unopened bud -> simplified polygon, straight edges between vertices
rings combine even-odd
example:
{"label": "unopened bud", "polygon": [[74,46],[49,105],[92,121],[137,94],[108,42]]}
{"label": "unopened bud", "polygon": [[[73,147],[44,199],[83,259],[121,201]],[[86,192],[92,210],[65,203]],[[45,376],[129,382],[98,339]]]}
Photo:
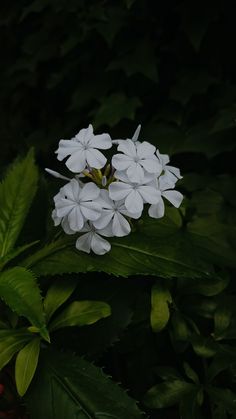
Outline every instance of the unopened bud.
{"label": "unopened bud", "polygon": [[103,176],[102,179],[102,185],[104,188],[107,184],[107,180],[106,176]]}

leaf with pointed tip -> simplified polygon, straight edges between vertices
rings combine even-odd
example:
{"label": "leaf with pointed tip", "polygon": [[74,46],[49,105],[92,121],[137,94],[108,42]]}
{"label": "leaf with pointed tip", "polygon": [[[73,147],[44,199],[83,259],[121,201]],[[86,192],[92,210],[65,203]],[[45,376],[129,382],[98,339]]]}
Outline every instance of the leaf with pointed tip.
{"label": "leaf with pointed tip", "polygon": [[69,418],[84,419],[88,418],[135,419],[141,419],[143,416],[132,399],[117,385],[110,380],[100,369],[81,358],[56,352],[51,350],[41,351],[39,363],[34,380],[25,397],[26,404],[29,412],[32,419],[42,419],[43,416],[49,419],[62,419]]}
{"label": "leaf with pointed tip", "polygon": [[177,380],[166,381],[162,383],[156,385],[149,389],[144,398],[145,405],[151,408],[156,409],[164,408],[172,406],[180,402],[182,398],[191,392],[195,389],[195,385],[186,382],[186,381],[175,379]]}
{"label": "leaf with pointed tip", "polygon": [[23,225],[37,188],[38,172],[34,162],[33,150],[30,150],[26,157],[22,160],[16,162],[10,167],[4,180],[0,185],[0,257],[4,257],[14,246]]}
{"label": "leaf with pointed tip", "polygon": [[5,330],[0,330],[0,370],[6,365],[7,365],[15,354],[17,352],[26,344],[32,339],[32,334],[31,334],[25,329],[18,330],[10,329],[3,329]]}
{"label": "leaf with pointed tip", "polygon": [[41,339],[38,337],[33,339],[25,346],[21,349],[17,355],[16,359],[15,370],[15,377],[17,390],[19,395],[22,396],[26,393],[35,373],[37,367],[40,349],[40,343]]}
{"label": "leaf with pointed tip", "polygon": [[68,306],[59,316],[55,318],[49,326],[49,331],[54,331],[61,328],[71,326],[80,326],[89,325],[94,323],[98,321],[99,319],[108,317],[111,313],[110,306],[106,303],[98,301],[75,301]]}
{"label": "leaf with pointed tip", "polygon": [[72,279],[57,279],[50,287],[45,297],[44,302],[44,306],[45,314],[47,321],[48,322],[56,310],[66,301],[67,301],[75,289],[77,285],[77,281]]}
{"label": "leaf with pointed tip", "polygon": [[126,237],[111,239],[112,248],[110,252],[102,257],[77,251],[74,247],[73,239],[61,239],[51,244],[40,250],[26,260],[22,262],[22,265],[31,269],[35,272],[37,276],[79,272],[101,271],[123,277],[140,274],[147,275],[153,275],[168,278],[178,277],[187,278],[208,277],[213,270],[212,265],[198,256],[198,253],[192,242],[192,238],[175,222],[165,217],[163,220],[157,220],[145,219],[145,223],[139,223],[136,232]]}
{"label": "leaf with pointed tip", "polygon": [[33,273],[22,267],[15,267],[0,273],[0,298],[14,311],[20,316],[26,317],[32,324],[40,329],[45,337],[45,321],[42,302],[41,299],[40,291]]}

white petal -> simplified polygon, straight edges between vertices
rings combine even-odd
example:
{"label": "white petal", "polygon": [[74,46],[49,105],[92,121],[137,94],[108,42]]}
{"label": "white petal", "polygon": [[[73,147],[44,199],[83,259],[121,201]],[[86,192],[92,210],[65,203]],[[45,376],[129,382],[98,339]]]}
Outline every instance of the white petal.
{"label": "white petal", "polygon": [[69,214],[77,205],[76,203],[66,199],[62,199],[59,201],[57,201],[56,206],[56,215],[61,218]]}
{"label": "white petal", "polygon": [[134,143],[131,139],[127,139],[127,140],[120,142],[117,149],[122,152],[126,155],[132,157],[136,157],[136,147]]}
{"label": "white petal", "polygon": [[87,253],[90,253],[92,237],[93,237],[93,233],[91,232],[89,232],[79,237],[76,242],[76,248],[79,250],[81,250]]}
{"label": "white petal", "polygon": [[85,169],[87,164],[86,163],[85,153],[83,150],[79,150],[72,154],[66,162],[66,165],[71,172],[77,173],[81,172]]}
{"label": "white petal", "polygon": [[162,170],[162,167],[158,161],[158,159],[154,157],[155,158],[147,158],[140,160],[140,165],[142,165],[145,170],[149,173],[156,173],[156,175],[157,175],[161,174]]}
{"label": "white petal", "polygon": [[108,149],[112,147],[112,143],[110,135],[106,133],[102,134],[93,136],[89,142],[89,146],[99,149]]}
{"label": "white petal", "polygon": [[171,166],[169,166],[169,165],[165,167],[165,171],[171,172],[173,174],[179,179],[180,179],[184,178],[181,176],[179,168],[178,168]]}
{"label": "white petal", "polygon": [[76,141],[72,139],[73,140],[64,140],[64,139],[59,141],[59,146],[55,153],[58,154],[57,158],[60,162],[62,160],[69,155],[73,154],[78,151],[81,151],[82,148],[80,144]]}
{"label": "white petal", "polygon": [[162,154],[158,151],[160,150],[156,150],[156,154],[161,163],[163,167],[167,164],[168,164],[170,160],[168,155],[166,154]]}
{"label": "white petal", "polygon": [[108,237],[113,237],[114,235],[112,229],[112,219],[110,222],[105,228],[101,229],[96,229],[97,233],[103,236]]}
{"label": "white petal", "polygon": [[99,219],[93,222],[94,227],[97,229],[102,229],[106,227],[109,223],[111,220],[113,216],[113,210],[103,210],[102,214]]}
{"label": "white petal", "polygon": [[142,212],[143,208],[143,200],[141,196],[137,190],[133,190],[127,197],[125,201],[125,205],[127,209],[130,213],[133,213]]}
{"label": "white petal", "polygon": [[140,159],[142,158],[149,157],[153,155],[154,155],[155,151],[156,151],[156,147],[151,144],[148,142],[145,141],[137,145],[137,154]]}
{"label": "white petal", "polygon": [[172,190],[170,190],[162,193],[162,197],[163,196],[171,203],[177,208],[181,205],[183,199],[183,195],[180,192]]}
{"label": "white petal", "polygon": [[159,202],[156,204],[152,204],[149,208],[148,213],[150,217],[155,218],[162,218],[164,215],[165,210],[164,203],[163,199],[161,198]]}
{"label": "white petal", "polygon": [[88,163],[89,166],[93,168],[99,169],[103,168],[106,163],[107,160],[103,154],[99,151],[93,148],[89,149],[88,148],[85,152],[86,159]]}
{"label": "white petal", "polygon": [[127,197],[127,196],[132,190],[132,186],[128,184],[121,182],[113,182],[109,187],[109,194],[110,198],[116,201],[119,200],[121,200]]}
{"label": "white petal", "polygon": [[56,213],[56,212],[55,208],[52,212],[51,216],[54,222],[54,226],[58,226],[61,222],[62,218],[61,220],[61,217],[58,217]]}
{"label": "white petal", "polygon": [[130,182],[130,181],[127,175],[126,171],[124,171],[116,170],[114,174],[115,178],[121,180],[121,181],[129,184]]}
{"label": "white petal", "polygon": [[100,189],[100,194],[96,201],[97,202],[101,205],[101,207],[106,209],[110,209],[110,210],[114,208],[114,202],[109,196],[108,190],[102,189],[101,191]]}
{"label": "white petal", "polygon": [[93,233],[91,243],[91,248],[95,254],[99,255],[103,255],[108,252],[110,251],[111,247],[110,243],[108,241],[104,239],[96,233]]}
{"label": "white petal", "polygon": [[62,221],[61,225],[65,233],[69,235],[74,234],[75,234],[75,231],[72,230],[69,225],[68,218],[66,217],[65,216],[62,220]]}
{"label": "white petal", "polygon": [[100,189],[92,182],[88,182],[90,183],[85,184],[83,188],[80,193],[80,197],[79,195],[80,200],[85,201],[86,199],[86,201],[90,200],[97,199],[100,193]]}
{"label": "white petal", "polygon": [[144,179],[144,171],[142,167],[141,167],[139,163],[137,163],[133,162],[133,164],[129,166],[128,170],[127,171],[127,175],[131,182],[138,183],[142,183]]}
{"label": "white petal", "polygon": [[74,231],[80,231],[82,228],[84,224],[84,218],[80,210],[80,208],[77,204],[77,206],[73,208],[71,212],[69,213],[68,218],[69,227]]}
{"label": "white petal", "polygon": [[144,185],[138,187],[138,190],[144,201],[144,202],[152,204],[155,204],[160,200],[161,196],[161,192],[158,190],[150,186]]}
{"label": "white petal", "polygon": [[88,201],[84,201],[80,203],[80,209],[85,219],[93,221],[97,220],[101,215],[101,206],[95,202]]}
{"label": "white petal", "polygon": [[116,212],[114,215],[112,225],[112,229],[114,236],[121,237],[128,235],[130,233],[131,229],[130,225],[124,216],[123,217],[120,213]]}
{"label": "white petal", "polygon": [[133,163],[134,163],[133,158],[129,156],[121,154],[115,154],[112,158],[112,166],[116,169],[120,171],[125,170]]}
{"label": "white petal", "polygon": [[93,128],[91,124],[88,127],[88,128],[81,129],[78,134],[74,137],[74,141],[75,140],[83,145],[87,145],[90,139],[93,135]]}

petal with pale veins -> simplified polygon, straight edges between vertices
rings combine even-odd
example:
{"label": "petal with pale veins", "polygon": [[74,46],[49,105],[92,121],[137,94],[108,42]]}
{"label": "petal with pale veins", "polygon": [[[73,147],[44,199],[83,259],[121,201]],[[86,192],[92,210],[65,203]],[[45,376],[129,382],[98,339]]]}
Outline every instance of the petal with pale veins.
{"label": "petal with pale veins", "polygon": [[183,195],[180,192],[172,190],[168,190],[170,191],[164,191],[162,194],[165,198],[177,208],[181,205],[183,199]]}
{"label": "petal with pale veins", "polygon": [[110,243],[99,235],[100,234],[94,233],[92,234],[91,247],[91,248],[95,254],[99,255],[103,255],[108,252],[110,251],[111,247]]}
{"label": "petal with pale veins", "polygon": [[164,215],[165,210],[164,203],[163,199],[161,198],[159,202],[156,204],[152,204],[149,208],[148,213],[150,217],[158,219],[158,218],[162,218]]}
{"label": "petal with pale veins", "polygon": [[98,135],[95,135],[90,139],[89,144],[90,147],[101,149],[108,149],[112,147],[112,143],[110,135],[106,133]]}
{"label": "petal with pale veins", "polygon": [[99,151],[96,149],[93,148],[85,150],[85,154],[88,165],[93,168],[99,169],[103,168],[106,163],[107,160],[105,156]]}
{"label": "petal with pale veins", "polygon": [[110,198],[116,201],[119,200],[121,200],[127,197],[127,196],[132,190],[133,189],[131,185],[121,182],[113,182],[109,187],[109,194]]}

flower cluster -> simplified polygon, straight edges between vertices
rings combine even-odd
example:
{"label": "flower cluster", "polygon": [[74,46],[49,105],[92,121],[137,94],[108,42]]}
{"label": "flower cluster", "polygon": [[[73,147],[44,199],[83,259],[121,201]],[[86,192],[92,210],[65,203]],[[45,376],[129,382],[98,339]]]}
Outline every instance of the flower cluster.
{"label": "flower cluster", "polygon": [[[178,208],[182,201],[183,195],[174,189],[176,183],[181,177],[179,169],[169,165],[169,156],[161,153],[151,144],[146,141],[142,142],[138,140],[141,126],[139,125],[132,138],[112,140],[109,134],[94,135],[92,124],[86,129],[81,129],[76,136],[69,140],[62,139],[56,152],[58,160],[64,160],[67,167],[75,176],[71,179],[49,169],[45,170],[54,176],[68,181],[54,198],[55,208],[52,213],[55,226],[61,225],[66,234],[77,234],[76,248],[88,253],[92,250],[96,255],[103,255],[111,249],[111,245],[104,237],[122,237],[130,234],[132,220],[141,218],[145,203],[149,204],[148,213],[150,217],[157,218],[163,217],[165,211],[164,198]],[[111,160],[111,163],[107,163],[107,159],[101,151],[114,147],[117,149]]]}

